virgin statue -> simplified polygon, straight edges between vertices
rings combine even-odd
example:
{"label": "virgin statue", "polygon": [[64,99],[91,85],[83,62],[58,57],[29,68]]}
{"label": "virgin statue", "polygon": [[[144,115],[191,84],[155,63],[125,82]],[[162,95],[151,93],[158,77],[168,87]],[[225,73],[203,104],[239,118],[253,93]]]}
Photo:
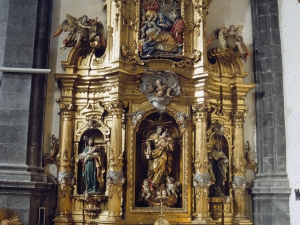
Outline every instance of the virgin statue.
{"label": "virgin statue", "polygon": [[85,193],[98,193],[102,191],[104,187],[104,175],[105,169],[102,156],[100,151],[98,147],[94,145],[94,140],[92,137],[88,139],[88,144],[85,148],[82,153],[78,155],[78,159],[77,162],[82,162],[82,176],[85,186]]}
{"label": "virgin statue", "polygon": [[172,155],[171,153],[174,149],[173,143],[173,139],[168,136],[167,130],[162,134],[162,127],[157,125],[156,131],[147,138],[145,142],[146,146],[145,153],[147,159],[149,159],[148,178],[151,182],[153,187],[158,187],[162,184],[165,184],[169,175],[170,175],[172,167]]}

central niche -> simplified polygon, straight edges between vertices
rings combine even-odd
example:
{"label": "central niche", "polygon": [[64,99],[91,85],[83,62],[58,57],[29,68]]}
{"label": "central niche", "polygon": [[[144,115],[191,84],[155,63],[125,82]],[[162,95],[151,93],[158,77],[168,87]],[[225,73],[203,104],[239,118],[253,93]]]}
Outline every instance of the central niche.
{"label": "central niche", "polygon": [[136,207],[160,206],[161,202],[165,206],[178,208],[182,207],[182,192],[181,188],[182,180],[182,154],[180,128],[173,117],[167,114],[154,113],[147,116],[141,123],[138,130],[136,138],[136,189],[135,203]]}

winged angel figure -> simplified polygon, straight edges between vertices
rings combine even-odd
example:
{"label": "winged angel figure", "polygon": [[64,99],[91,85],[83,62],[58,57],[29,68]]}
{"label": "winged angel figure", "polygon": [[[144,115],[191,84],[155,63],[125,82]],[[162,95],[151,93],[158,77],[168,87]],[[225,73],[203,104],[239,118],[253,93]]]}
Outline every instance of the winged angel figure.
{"label": "winged angel figure", "polygon": [[241,34],[244,27],[243,25],[238,25],[237,27],[233,25],[230,25],[229,29],[224,26],[224,25],[220,28],[216,28],[212,33],[207,43],[207,46],[209,46],[213,40],[218,40],[219,44],[222,48],[228,48],[235,52],[237,56],[246,61],[247,57],[251,55],[243,40],[243,38]]}
{"label": "winged angel figure", "polygon": [[141,84],[140,89],[145,95],[149,101],[160,113],[165,113],[165,105],[169,104],[170,101],[175,100],[175,96],[179,95],[181,91],[180,85],[178,84],[178,80],[177,75],[173,72],[168,70],[163,73],[159,72],[149,69],[144,71],[141,79],[143,83]]}
{"label": "winged angel figure", "polygon": [[98,20],[98,18],[94,19],[90,19],[85,15],[79,18],[76,18],[68,14],[66,14],[66,18],[61,24],[53,35],[53,37],[57,37],[58,36],[63,32],[69,32],[68,36],[64,39],[63,43],[60,49],[60,53],[61,53],[66,49],[70,47],[73,47],[77,45],[81,42],[83,41],[87,41],[91,42],[94,41],[98,41],[100,45],[100,49],[102,47],[106,47],[106,42],[104,38],[103,29],[104,31],[103,25],[100,21],[96,21]]}

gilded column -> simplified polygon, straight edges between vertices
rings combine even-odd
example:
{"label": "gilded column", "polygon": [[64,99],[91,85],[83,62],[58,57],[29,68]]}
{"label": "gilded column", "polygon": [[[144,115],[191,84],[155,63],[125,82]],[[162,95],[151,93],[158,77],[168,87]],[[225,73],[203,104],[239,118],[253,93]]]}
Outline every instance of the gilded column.
{"label": "gilded column", "polygon": [[247,183],[244,175],[245,173],[246,163],[244,155],[244,139],[243,126],[245,114],[242,112],[235,112],[233,116],[234,124],[234,132],[233,136],[234,140],[233,144],[234,146],[232,161],[233,167],[233,181],[232,185],[233,191],[234,216],[234,224],[239,224],[239,220],[243,220],[243,225],[246,218],[245,214],[246,204],[246,189]]}
{"label": "gilded column", "polygon": [[74,95],[76,84],[77,75],[56,74],[55,77],[61,90],[61,98],[55,99],[60,106],[60,124],[59,147],[59,170],[57,179],[58,191],[57,211],[57,215],[55,219],[54,218],[55,225],[65,225],[73,223],[72,212],[72,199],[73,189],[75,184],[75,180],[73,172],[74,168],[73,144],[74,124],[75,108],[73,103]]}
{"label": "gilded column", "polygon": [[207,121],[207,117],[208,111],[207,107],[204,103],[203,105],[198,105],[193,107],[194,112],[196,117],[195,144],[195,151],[194,155],[195,157],[194,164],[195,170],[193,182],[193,185],[195,189],[196,204],[195,205],[195,222],[198,224],[206,224],[208,217],[208,189],[210,185],[210,177],[208,171],[207,145],[206,137]]}
{"label": "gilded column", "polygon": [[73,171],[74,164],[74,160],[72,156],[72,149],[73,123],[74,113],[72,104],[63,104],[59,98],[57,101],[61,107],[61,112],[60,135],[59,150],[60,154],[59,171],[57,180],[58,190],[58,216],[54,219],[55,225],[70,224],[73,220],[71,215],[72,209],[72,199],[73,187],[75,183]]}
{"label": "gilded column", "polygon": [[120,219],[121,213],[121,208],[123,197],[123,184],[125,183],[125,179],[123,169],[123,163],[122,140],[122,119],[124,111],[124,106],[123,102],[119,100],[115,100],[108,104],[108,109],[112,117],[111,134],[110,144],[108,147],[108,152],[109,156],[108,163],[108,168],[106,190],[108,197],[108,203],[109,219],[114,221]]}

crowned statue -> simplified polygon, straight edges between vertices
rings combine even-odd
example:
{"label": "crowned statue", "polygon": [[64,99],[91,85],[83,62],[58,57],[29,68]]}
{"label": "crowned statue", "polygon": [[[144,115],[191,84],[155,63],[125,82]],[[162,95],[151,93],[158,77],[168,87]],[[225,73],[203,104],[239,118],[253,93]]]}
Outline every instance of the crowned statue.
{"label": "crowned statue", "polygon": [[[180,183],[175,181],[174,175],[174,171],[172,174],[172,169],[174,165],[173,158],[173,153],[175,149],[174,142],[172,135],[172,126],[169,125],[173,122],[171,121],[160,121],[161,123],[150,120],[147,120],[154,122],[150,125],[153,127],[148,134],[145,140],[145,144],[143,150],[144,155],[147,161],[148,161],[147,176],[143,178],[143,181],[141,185],[141,190],[140,201],[144,201],[150,205],[159,206],[162,200],[160,197],[164,194],[163,203],[161,203],[165,206],[174,206],[178,199],[180,195],[178,194],[180,190]],[[160,120],[162,117],[160,115]]]}

